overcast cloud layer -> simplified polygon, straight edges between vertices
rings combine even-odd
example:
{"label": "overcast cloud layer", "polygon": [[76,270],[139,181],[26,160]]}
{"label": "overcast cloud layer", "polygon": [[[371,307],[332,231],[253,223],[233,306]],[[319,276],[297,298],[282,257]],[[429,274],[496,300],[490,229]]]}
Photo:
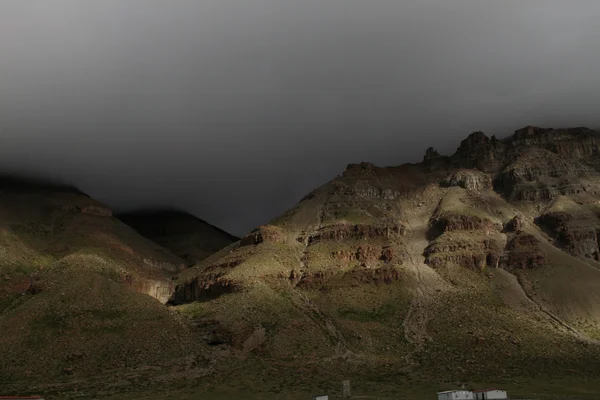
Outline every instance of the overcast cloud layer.
{"label": "overcast cloud layer", "polygon": [[448,154],[468,133],[479,130],[502,137],[525,125],[560,126],[576,125],[599,126],[600,84],[600,1],[500,1],[254,0],[99,0],[2,0],[0,8],[0,167],[47,174],[71,181],[88,193],[118,209],[164,204],[179,206],[238,235],[280,214],[310,190],[342,172],[348,162],[370,161],[383,165],[420,161],[426,147],[431,145]]}

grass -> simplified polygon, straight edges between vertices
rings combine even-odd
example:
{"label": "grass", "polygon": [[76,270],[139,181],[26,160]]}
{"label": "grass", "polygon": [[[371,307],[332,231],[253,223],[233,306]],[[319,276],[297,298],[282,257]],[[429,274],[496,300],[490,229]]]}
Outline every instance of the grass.
{"label": "grass", "polygon": [[397,314],[397,305],[390,303],[385,303],[380,307],[369,310],[350,308],[342,308],[338,311],[338,315],[342,318],[360,322],[387,322]]}
{"label": "grass", "polygon": [[349,208],[345,209],[339,210],[334,211],[331,217],[331,221],[345,221],[354,224],[367,224],[373,222],[373,217],[370,216],[353,208]]}
{"label": "grass", "polygon": [[493,222],[499,222],[497,217],[491,214],[488,204],[489,202],[485,193],[478,193],[455,187],[448,190],[448,191],[439,204],[434,217],[438,218],[442,216],[461,215],[478,217],[482,219],[487,219]]}
{"label": "grass", "polygon": [[[508,391],[509,396],[515,397],[545,400],[591,400],[596,399],[600,390],[600,379],[585,379],[574,376],[557,377],[553,376],[539,376],[533,379],[519,378],[508,380],[491,379],[490,381],[475,381],[457,382],[441,378],[428,377],[428,378],[390,374],[374,381],[360,376],[350,376],[353,397],[357,398],[389,400],[403,399],[426,400],[434,398],[436,391],[459,388],[464,383],[466,388],[477,388],[498,387]],[[98,395],[98,391],[90,391],[82,390],[77,393],[67,393],[52,397],[57,399],[78,397],[83,398],[103,398],[107,400],[138,400],[150,398],[159,400],[182,399],[226,400],[306,400],[320,394],[328,394],[330,399],[341,399],[341,374],[339,380],[331,377],[326,372],[324,377],[311,379],[298,374],[293,380],[284,379],[280,376],[274,375],[264,381],[260,378],[242,379],[231,385],[204,382],[196,383],[189,382],[180,386],[149,388],[132,388],[131,392],[109,395]]]}

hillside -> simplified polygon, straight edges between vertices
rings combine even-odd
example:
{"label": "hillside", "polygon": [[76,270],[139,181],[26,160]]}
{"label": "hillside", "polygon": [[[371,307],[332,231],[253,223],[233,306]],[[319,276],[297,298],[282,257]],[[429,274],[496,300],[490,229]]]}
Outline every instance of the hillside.
{"label": "hillside", "polygon": [[185,260],[191,266],[238,240],[238,238],[210,224],[183,211],[166,209],[157,209],[153,210],[144,210],[120,214],[118,218],[135,229],[142,235],[168,249]]}
{"label": "hillside", "polygon": [[16,178],[0,178],[0,351],[0,388],[8,388],[12,385],[47,385],[88,376],[100,377],[110,371],[173,365],[180,367],[192,362],[202,351],[202,346],[197,344],[190,328],[164,306],[173,291],[173,276],[186,267],[184,260],[138,234],[134,230],[113,217],[111,209],[69,186]]}
{"label": "hillside", "polygon": [[207,324],[220,333],[217,342],[266,362],[309,370],[318,363],[320,376],[341,371],[370,380],[434,379],[438,382],[484,382],[489,379],[570,374],[592,375],[600,371],[600,253],[598,249],[600,182],[598,149],[600,134],[587,128],[553,129],[526,127],[501,140],[476,131],[463,141],[452,156],[443,156],[430,147],[421,163],[382,168],[369,163],[350,164],[342,175],[312,192],[282,216],[180,274],[172,302],[180,313],[198,325]]}
{"label": "hillside", "polygon": [[[148,238],[113,217],[110,209],[77,191],[43,187],[3,190],[0,199],[3,244],[0,327],[2,331],[0,387],[34,378],[47,385],[59,383],[65,387],[97,387],[106,381],[127,387],[183,381],[191,385],[239,387],[280,393],[292,388],[311,393],[346,378],[376,387],[422,387],[442,389],[461,384],[558,382],[565,376],[587,382],[600,374],[600,180],[599,133],[585,128],[553,129],[526,127],[501,140],[476,131],[461,142],[456,152],[446,157],[429,147],[421,163],[380,168],[370,163],[350,164],[340,176],[312,191],[286,213],[238,240],[184,213],[145,213],[121,217]],[[206,248],[204,243],[220,243],[227,246],[209,256]]]}

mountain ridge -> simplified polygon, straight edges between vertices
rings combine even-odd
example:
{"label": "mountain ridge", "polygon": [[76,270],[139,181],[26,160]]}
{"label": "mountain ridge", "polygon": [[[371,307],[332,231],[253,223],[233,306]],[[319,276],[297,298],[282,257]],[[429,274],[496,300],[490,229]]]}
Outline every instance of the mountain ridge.
{"label": "mountain ridge", "polygon": [[[0,351],[15,363],[3,371],[15,379],[35,376],[50,380],[88,377],[104,370],[103,358],[140,379],[153,379],[176,369],[171,377],[203,376],[199,381],[230,383],[233,370],[237,381],[307,385],[309,380],[333,381],[345,378],[396,385],[400,382],[442,385],[475,382],[572,376],[593,378],[600,370],[600,165],[598,132],[582,128],[553,129],[526,127],[501,140],[476,131],[463,140],[453,154],[447,157],[428,147],[422,162],[382,168],[367,162],[349,164],[343,173],[310,192],[286,212],[240,238],[228,237],[228,243],[218,251],[169,271],[161,300],[168,308],[127,288],[127,280],[115,276],[116,267],[133,268],[136,253],[150,251],[126,243],[142,241],[139,234],[99,223],[109,221],[120,226],[111,215],[95,215],[91,220],[78,219],[78,224],[107,237],[90,253],[88,241],[76,251],[55,251],[47,263],[52,266],[39,280],[41,295],[30,290],[0,314],[0,327],[6,327],[10,339]],[[22,361],[14,350],[27,346],[11,327],[19,317],[49,337],[66,332],[81,332],[73,317],[84,319],[102,315],[88,343],[70,343],[37,349],[50,359],[32,372],[28,363],[35,359],[29,352]],[[94,297],[112,305],[71,312],[86,302],[83,288],[110,286],[110,296],[100,290]],[[108,271],[67,291],[61,275],[74,276],[97,270]],[[144,327],[144,355],[123,323],[130,319]],[[109,341],[102,357],[87,358],[99,338]],[[105,210],[76,205],[60,200],[62,212]],[[11,251],[31,260],[28,247],[19,242]],[[34,304],[48,308],[50,312],[36,317]],[[147,365],[162,365],[154,374],[142,372]],[[117,244],[118,251],[105,253],[108,243]],[[33,236],[46,244],[44,229]],[[74,300],[60,300],[62,291],[70,293]],[[49,229],[61,226],[50,218]],[[114,353],[122,345],[127,356]],[[46,218],[36,210],[34,221]],[[127,340],[112,336],[115,329]],[[134,311],[128,311],[129,304],[138,304]],[[41,209],[53,198],[44,198]],[[184,214],[186,221],[197,221]]]}
{"label": "mountain ridge", "polygon": [[[463,140],[454,154],[443,157],[432,148],[426,150],[423,162],[382,168],[367,162],[349,164],[343,174],[309,193],[286,213],[180,275],[176,285],[175,302],[183,313],[197,308],[207,311],[229,335],[232,348],[239,348],[257,326],[271,326],[263,342],[255,349],[266,357],[318,357],[300,344],[297,337],[309,337],[322,356],[342,357],[348,350],[376,361],[374,365],[390,362],[399,370],[441,371],[434,357],[451,357],[465,366],[448,374],[464,380],[469,373],[479,377],[498,369],[508,376],[526,367],[542,363],[553,366],[539,372],[598,367],[597,358],[581,347],[581,336],[595,344],[600,304],[595,294],[600,285],[597,261],[599,224],[582,225],[572,205],[567,216],[554,223],[554,239],[541,229],[539,216],[554,215],[548,207],[566,196],[592,214],[599,213],[600,176],[597,171],[598,133],[584,128],[552,129],[525,127],[502,141],[476,131]],[[477,327],[461,333],[440,309],[455,309],[455,316],[483,325],[497,323],[505,327],[492,334],[493,340],[481,339],[490,334]],[[586,278],[586,293],[569,299],[567,293],[578,278],[563,282],[574,270]],[[482,366],[474,364],[475,350],[490,357],[495,353],[506,357],[505,361]],[[253,304],[261,313],[243,316],[234,311],[245,304]],[[395,343],[394,355],[386,355],[384,343],[393,337],[404,338]],[[460,301],[470,301],[476,311],[473,317]],[[516,303],[498,288],[502,287],[521,299]],[[375,304],[378,312],[364,310],[364,302]],[[304,327],[294,333],[290,326],[294,320]],[[326,337],[345,337],[327,344]],[[281,341],[290,344],[290,349],[279,348]],[[390,295],[397,300],[381,304]],[[492,305],[500,314],[489,313]],[[391,294],[380,293],[386,286]],[[562,298],[549,301],[549,295]],[[379,336],[387,331],[388,340]],[[211,308],[222,310],[213,315]],[[320,318],[309,317],[316,311]],[[353,339],[357,333],[363,340]]]}

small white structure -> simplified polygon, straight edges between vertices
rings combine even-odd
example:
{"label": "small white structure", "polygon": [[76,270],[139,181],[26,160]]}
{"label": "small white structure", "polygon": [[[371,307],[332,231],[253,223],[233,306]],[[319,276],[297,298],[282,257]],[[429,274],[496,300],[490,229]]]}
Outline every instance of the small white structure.
{"label": "small white structure", "polygon": [[329,400],[329,399],[328,395],[320,395],[313,398],[315,400]]}
{"label": "small white structure", "polygon": [[473,392],[475,396],[475,400],[504,400],[508,399],[507,392],[503,390],[497,389],[485,389],[481,390],[474,390]]}
{"label": "small white structure", "polygon": [[450,391],[437,392],[438,400],[474,400],[474,396],[473,392],[466,390],[454,390]]}

